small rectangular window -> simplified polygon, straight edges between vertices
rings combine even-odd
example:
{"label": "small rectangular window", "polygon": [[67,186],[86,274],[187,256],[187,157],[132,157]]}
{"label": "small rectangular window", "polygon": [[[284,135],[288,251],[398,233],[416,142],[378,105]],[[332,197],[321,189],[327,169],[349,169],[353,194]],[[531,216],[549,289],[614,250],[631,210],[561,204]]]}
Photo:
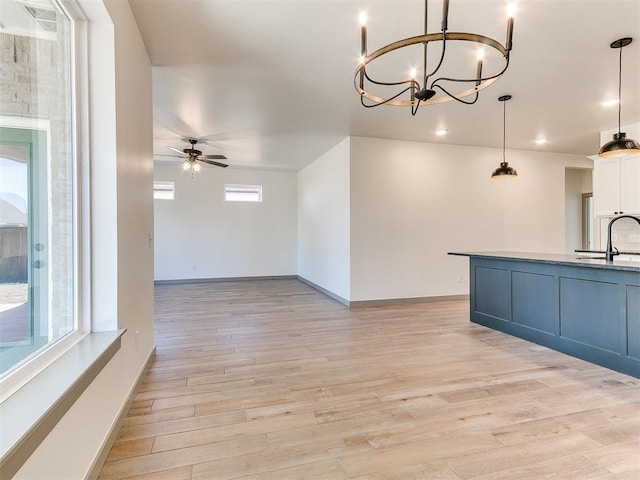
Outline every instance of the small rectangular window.
{"label": "small rectangular window", "polygon": [[154,181],[153,188],[153,195],[154,199],[175,200],[175,182],[170,182]]}
{"label": "small rectangular window", "polygon": [[262,186],[258,185],[235,185],[227,184],[225,187],[225,201],[238,202],[262,202]]}

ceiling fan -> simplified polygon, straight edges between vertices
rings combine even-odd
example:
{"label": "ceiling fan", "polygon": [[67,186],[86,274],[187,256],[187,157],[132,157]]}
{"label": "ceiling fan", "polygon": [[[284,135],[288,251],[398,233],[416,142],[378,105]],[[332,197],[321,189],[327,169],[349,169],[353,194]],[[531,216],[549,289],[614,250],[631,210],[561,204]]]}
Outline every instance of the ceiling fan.
{"label": "ceiling fan", "polygon": [[215,161],[213,160],[223,160],[227,158],[223,155],[203,155],[202,151],[195,148],[196,144],[198,143],[198,139],[194,138],[188,138],[184,139],[190,143],[190,148],[186,148],[181,150],[173,147],[167,147],[174,151],[181,154],[180,158],[183,158],[182,166],[184,170],[190,171],[191,175],[200,170],[200,166],[198,162],[203,162],[212,165],[224,168],[228,167],[227,164]]}

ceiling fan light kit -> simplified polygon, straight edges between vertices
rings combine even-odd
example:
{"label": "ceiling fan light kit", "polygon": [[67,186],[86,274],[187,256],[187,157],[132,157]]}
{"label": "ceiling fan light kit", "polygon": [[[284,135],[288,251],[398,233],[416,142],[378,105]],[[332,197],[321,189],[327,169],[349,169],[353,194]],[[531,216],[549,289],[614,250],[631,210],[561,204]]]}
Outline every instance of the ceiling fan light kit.
{"label": "ceiling fan light kit", "polygon": [[[428,0],[424,1],[424,34],[402,39],[389,44],[369,54],[367,48],[367,28],[365,15],[361,13],[361,40],[360,61],[355,71],[354,85],[363,106],[368,108],[382,105],[405,106],[411,107],[411,112],[414,116],[421,104],[430,105],[454,100],[466,104],[473,104],[478,100],[479,91],[489,86],[501,77],[508,68],[513,37],[514,21],[513,15],[515,7],[512,3],[508,10],[507,33],[504,45],[493,39],[480,34],[463,32],[448,32],[449,0],[442,0],[442,11],[441,30],[436,33],[428,33]],[[423,44],[422,63],[422,71],[419,78],[416,70],[412,69],[408,77],[397,81],[379,81],[372,78],[367,71],[367,66],[377,59],[393,51],[419,44]],[[446,59],[446,48],[448,42],[470,43],[479,46],[475,74],[464,77],[437,76]],[[484,45],[500,53],[503,59],[503,66],[498,72],[487,75],[483,73]],[[439,58],[433,71],[428,71],[428,48],[430,43],[440,44]],[[371,91],[372,87],[382,91],[390,91],[389,95],[376,94]],[[449,84],[463,85],[460,90],[450,91]],[[462,100],[471,95],[475,96],[470,100]]]}
{"label": "ceiling fan light kit", "polygon": [[502,155],[503,159],[498,168],[493,171],[491,178],[496,179],[513,178],[517,176],[517,172],[514,168],[510,166],[506,160],[506,101],[510,100],[513,97],[510,95],[503,95],[498,98],[499,102],[503,102],[503,142]]}
{"label": "ceiling fan light kit", "polygon": [[610,44],[610,48],[619,49],[618,94],[618,132],[613,134],[613,139],[603,145],[599,150],[598,157],[604,158],[611,157],[624,156],[634,154],[640,154],[640,143],[634,139],[626,138],[626,133],[621,132],[621,88],[622,66],[622,49],[634,40],[630,37],[625,37],[615,41]]}
{"label": "ceiling fan light kit", "polygon": [[182,166],[183,170],[188,171],[193,179],[194,174],[201,170],[200,162],[224,168],[228,167],[228,165],[214,160],[222,160],[227,158],[223,155],[203,155],[202,151],[195,148],[196,144],[198,143],[198,139],[194,138],[189,138],[185,139],[190,143],[191,148],[186,148],[182,150],[172,147],[168,147],[174,151],[181,154],[181,158],[183,158]]}
{"label": "ceiling fan light kit", "polygon": [[200,165],[197,162],[197,160],[191,158],[187,158],[182,162],[182,166],[183,170],[188,171],[191,175],[193,178],[194,173],[198,173],[201,169]]}

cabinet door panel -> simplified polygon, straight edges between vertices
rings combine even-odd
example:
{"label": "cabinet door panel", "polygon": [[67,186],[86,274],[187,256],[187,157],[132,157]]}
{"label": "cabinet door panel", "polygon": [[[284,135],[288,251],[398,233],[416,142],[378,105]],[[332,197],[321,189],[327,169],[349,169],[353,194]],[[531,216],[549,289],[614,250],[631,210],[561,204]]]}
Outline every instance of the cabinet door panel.
{"label": "cabinet door panel", "polygon": [[560,277],[560,336],[593,347],[615,353],[620,353],[621,310],[619,307],[620,297],[618,284],[576,278]]}
{"label": "cabinet door panel", "polygon": [[601,216],[615,216],[620,210],[620,163],[619,158],[609,158],[607,159],[598,159],[594,161],[593,189],[594,213],[596,217]]}
{"label": "cabinet door panel", "polygon": [[626,214],[640,214],[640,156],[624,157],[620,159],[621,189],[621,202],[620,209]]}

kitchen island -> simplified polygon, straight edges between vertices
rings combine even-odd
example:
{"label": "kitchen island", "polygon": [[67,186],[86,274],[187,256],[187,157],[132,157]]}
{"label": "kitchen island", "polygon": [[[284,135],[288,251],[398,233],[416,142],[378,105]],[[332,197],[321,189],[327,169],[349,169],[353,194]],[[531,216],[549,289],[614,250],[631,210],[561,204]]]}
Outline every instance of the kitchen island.
{"label": "kitchen island", "polygon": [[640,378],[640,262],[586,258],[578,255],[562,255],[508,252],[450,252],[451,255],[467,256],[470,260],[470,317],[471,321],[635,377]]}

